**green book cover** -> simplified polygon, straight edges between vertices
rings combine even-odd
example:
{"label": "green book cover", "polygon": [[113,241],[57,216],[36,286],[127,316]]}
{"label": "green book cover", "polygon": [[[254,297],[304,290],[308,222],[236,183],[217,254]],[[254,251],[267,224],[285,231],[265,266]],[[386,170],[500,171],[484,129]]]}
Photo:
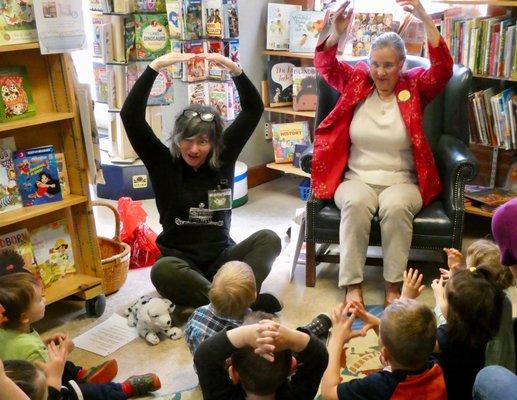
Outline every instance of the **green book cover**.
{"label": "green book cover", "polygon": [[135,36],[136,58],[137,61],[143,61],[152,60],[170,51],[170,45],[168,27],[168,21],[166,13],[150,13],[146,14],[135,14]]}
{"label": "green book cover", "polygon": [[9,67],[0,68],[0,122],[8,122],[33,116],[36,114],[30,85],[26,68],[22,66],[13,66]]}

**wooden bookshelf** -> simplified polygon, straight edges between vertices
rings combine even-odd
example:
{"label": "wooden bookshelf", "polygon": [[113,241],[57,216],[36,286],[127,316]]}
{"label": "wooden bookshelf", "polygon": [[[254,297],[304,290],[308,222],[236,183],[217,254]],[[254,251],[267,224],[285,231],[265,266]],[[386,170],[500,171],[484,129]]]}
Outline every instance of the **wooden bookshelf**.
{"label": "wooden bookshelf", "polygon": [[499,80],[513,82],[517,82],[517,79],[515,79],[504,77],[489,76],[476,74],[473,74],[473,77],[486,79]]}
{"label": "wooden bookshelf", "polygon": [[517,6],[517,0],[433,0],[434,3],[456,4],[459,5],[482,5],[503,6]]}
{"label": "wooden bookshelf", "polygon": [[266,166],[268,168],[284,172],[285,173],[292,174],[304,177],[309,177],[309,179],[311,175],[305,172],[301,169],[291,164],[268,163]]}
{"label": "wooden bookshelf", "polygon": [[3,52],[8,52],[25,50],[32,49],[39,49],[39,43],[37,42],[34,42],[30,43],[18,44],[6,45],[0,46],[0,53]]}
{"label": "wooden bookshelf", "polygon": [[288,106],[286,107],[265,107],[266,111],[284,114],[299,116],[313,118],[315,118],[315,111],[296,111],[291,107],[293,106]]}
{"label": "wooden bookshelf", "polygon": [[51,123],[66,120],[73,119],[75,116],[75,114],[71,112],[46,112],[42,113],[39,113],[32,117],[5,123],[0,123],[0,132],[15,130],[15,129]]}
{"label": "wooden bookshelf", "polygon": [[102,282],[100,278],[79,273],[72,273],[65,276],[53,283],[48,287],[44,289],[44,293],[47,304],[60,300],[71,295],[76,295],[83,298],[91,298],[99,295],[103,293],[102,288]]}
{"label": "wooden bookshelf", "polygon": [[286,57],[304,59],[314,59],[314,53],[297,53],[286,51],[264,50],[263,53],[264,55],[282,57]]}

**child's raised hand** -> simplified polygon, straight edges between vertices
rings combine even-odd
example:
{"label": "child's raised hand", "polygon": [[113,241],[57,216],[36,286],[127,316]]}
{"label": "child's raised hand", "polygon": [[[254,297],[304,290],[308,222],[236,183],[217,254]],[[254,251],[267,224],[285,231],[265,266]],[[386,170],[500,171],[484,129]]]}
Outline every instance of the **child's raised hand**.
{"label": "child's raised hand", "polygon": [[439,268],[441,278],[442,278],[444,282],[446,282],[450,279],[451,275],[451,271],[443,268]]}
{"label": "child's raised hand", "polygon": [[334,308],[331,313],[332,328],[331,335],[338,338],[344,342],[342,343],[347,343],[351,339],[358,336],[362,336],[361,331],[352,331],[352,324],[355,319],[356,315],[355,309],[353,312],[351,311],[352,303],[345,304],[341,303]]}
{"label": "child's raised hand", "polygon": [[62,377],[66,360],[67,355],[67,351],[66,346],[58,345],[54,342],[50,342],[47,346],[48,352],[48,360],[45,364],[40,361],[36,361],[34,362],[36,366],[44,371],[47,377],[47,381],[48,385],[57,389],[60,390],[61,386]]}
{"label": "child's raised hand", "polygon": [[423,274],[419,273],[418,269],[409,268],[409,271],[404,271],[403,276],[403,285],[401,293],[401,298],[414,299],[418,297],[422,292],[425,288],[425,285],[422,286]]}
{"label": "child's raised hand", "polygon": [[352,311],[355,312],[356,316],[363,321],[364,325],[360,332],[360,336],[365,336],[370,329],[377,330],[380,324],[380,320],[376,317],[370,313],[365,310],[364,303],[357,301],[350,302]]}
{"label": "child's raised hand", "polygon": [[447,261],[449,269],[453,272],[454,270],[462,268],[464,265],[464,259],[463,255],[459,250],[452,248],[445,248],[443,249],[447,256]]}
{"label": "child's raised hand", "polygon": [[438,278],[440,279],[434,279],[431,285],[434,295],[436,302],[440,301],[440,302],[444,299],[445,293],[444,283],[445,284],[443,277]]}
{"label": "child's raised hand", "polygon": [[75,344],[73,343],[72,338],[71,340],[68,333],[67,333],[59,339],[58,343],[61,347],[62,345],[66,350],[68,354],[72,352],[75,348]]}

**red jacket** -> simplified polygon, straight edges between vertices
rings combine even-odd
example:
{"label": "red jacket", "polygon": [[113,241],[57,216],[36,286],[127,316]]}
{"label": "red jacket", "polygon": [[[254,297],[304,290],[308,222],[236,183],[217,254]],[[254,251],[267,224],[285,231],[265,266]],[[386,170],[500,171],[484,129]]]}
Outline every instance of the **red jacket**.
{"label": "red jacket", "polygon": [[[347,166],[351,141],[349,130],[355,107],[373,91],[375,85],[369,75],[368,65],[362,61],[353,67],[336,59],[337,45],[323,51],[321,46],[316,50],[314,65],[330,86],[342,93],[335,107],[316,129],[312,165],[312,187],[314,195],[321,199],[331,199],[342,179]],[[441,191],[441,184],[431,149],[424,133],[422,124],[423,108],[442,91],[452,75],[453,62],[449,51],[442,37],[438,46],[434,48],[429,44],[430,65],[428,69],[417,67],[402,73],[394,90],[404,123],[411,139],[413,156],[418,183],[424,206],[430,203]]]}

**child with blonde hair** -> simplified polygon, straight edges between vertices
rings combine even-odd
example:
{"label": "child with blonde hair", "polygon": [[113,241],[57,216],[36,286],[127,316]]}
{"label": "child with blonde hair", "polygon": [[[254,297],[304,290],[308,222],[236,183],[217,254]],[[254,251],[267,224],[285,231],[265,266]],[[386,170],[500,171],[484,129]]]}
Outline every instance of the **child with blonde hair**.
{"label": "child with blonde hair", "polygon": [[214,276],[209,293],[210,304],[197,308],[188,320],[185,331],[185,338],[192,354],[193,354],[201,342],[224,329],[236,328],[241,325],[245,316],[251,311],[250,306],[255,302],[257,295],[255,277],[253,271],[249,265],[240,261],[230,261],[223,265]]}
{"label": "child with blonde hair", "polygon": [[[0,277],[0,302],[5,309],[4,317],[0,326],[0,359],[15,359],[44,363],[48,361],[49,355],[46,345],[54,344],[70,352],[75,348],[68,335],[61,333],[55,334],[45,342],[41,338],[37,332],[32,328],[32,324],[44,318],[46,304],[41,285],[32,274],[25,272],[7,274]],[[160,381],[157,375],[151,374],[130,377],[126,381],[119,383],[110,382],[118,372],[114,360],[106,362],[95,368],[86,370],[68,361],[66,362],[62,376],[62,383],[69,388],[69,392],[75,393],[75,397],[71,396],[70,399],[80,399],[91,400],[112,399],[123,400],[129,397],[139,396],[157,390],[161,387]]]}

